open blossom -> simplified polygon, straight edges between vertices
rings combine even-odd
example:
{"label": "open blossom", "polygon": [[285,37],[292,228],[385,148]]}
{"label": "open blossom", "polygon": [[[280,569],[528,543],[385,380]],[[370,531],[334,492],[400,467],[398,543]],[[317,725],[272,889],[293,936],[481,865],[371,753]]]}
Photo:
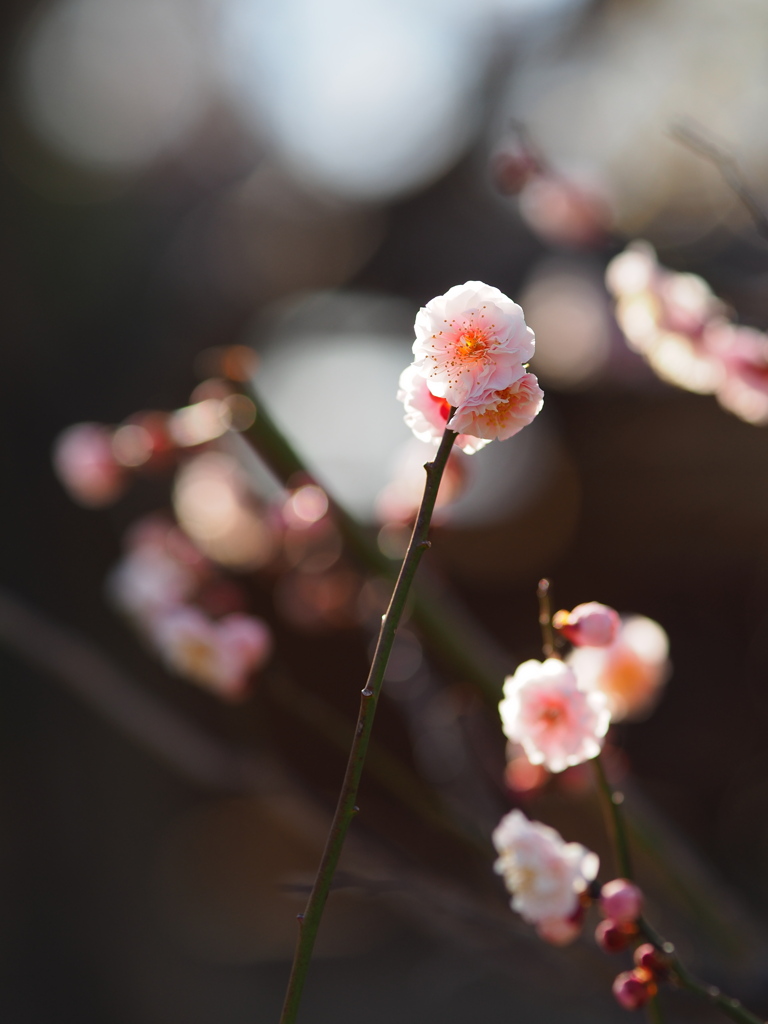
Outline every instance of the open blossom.
{"label": "open blossom", "polygon": [[450,288],[446,294],[433,299],[419,311],[415,321],[414,364],[420,374],[426,378],[430,392],[439,398],[446,399],[450,406],[458,407],[470,397],[483,392],[505,390],[525,373],[525,365],[534,353],[534,334],[525,322],[522,308],[496,288],[474,280]]}
{"label": "open blossom", "polygon": [[475,448],[492,439],[506,440],[531,423],[543,405],[543,391],[539,388],[537,378],[532,374],[527,373],[502,391],[488,391],[468,398],[457,410],[448,425],[462,436],[469,434],[484,441],[475,441]]}
{"label": "open blossom", "polygon": [[83,506],[95,508],[109,505],[122,494],[125,484],[125,476],[122,468],[116,461],[112,447],[112,431],[105,426],[95,423],[79,423],[66,428],[56,439],[53,450],[53,464],[57,475],[72,499]]}
{"label": "open blossom", "polygon": [[566,843],[555,829],[537,822],[531,821],[519,810],[514,810],[503,818],[493,833],[492,839],[499,856],[494,866],[495,871],[503,877],[506,887],[512,896],[511,907],[530,923],[541,924],[549,921],[553,926],[544,925],[545,939],[549,930],[555,933],[554,922],[570,918],[578,909],[580,895],[597,875],[599,864],[598,856],[577,843]]}
{"label": "open blossom", "polygon": [[605,695],[597,690],[588,691],[581,687],[574,672],[562,661],[551,658],[543,662],[529,660],[520,665],[513,676],[506,679],[504,686],[504,699],[498,704],[503,730],[508,739],[520,743],[532,764],[542,764],[552,772],[558,772],[596,756],[599,752],[610,722],[610,716]]}
{"label": "open blossom", "polygon": [[155,620],[153,627],[153,638],[163,658],[170,670],[191,680],[225,698],[236,699],[245,693],[249,675],[266,661],[272,646],[270,630],[263,621],[251,616],[234,613],[214,622],[197,609],[190,606],[180,606]]}
{"label": "open blossom", "polygon": [[[430,391],[426,379],[414,364],[410,364],[402,373],[399,381],[398,400],[403,402],[405,409],[405,421],[419,440],[427,442],[439,442],[447,424],[450,413],[450,403],[444,398],[439,398]],[[470,455],[489,443],[490,438],[486,440],[466,434],[459,434],[454,444]]]}
{"label": "open blossom", "polygon": [[668,636],[662,627],[652,619],[636,615],[623,618],[616,639],[609,646],[601,648],[581,647],[573,650],[567,657],[567,663],[576,675],[581,686],[591,691],[603,693],[606,697],[613,721],[645,717],[652,709],[670,672]]}

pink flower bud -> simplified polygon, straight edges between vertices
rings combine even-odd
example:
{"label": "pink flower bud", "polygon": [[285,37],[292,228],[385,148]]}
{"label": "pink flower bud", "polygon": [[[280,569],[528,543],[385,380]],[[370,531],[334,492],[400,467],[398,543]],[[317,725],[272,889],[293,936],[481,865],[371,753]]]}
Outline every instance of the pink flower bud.
{"label": "pink flower bud", "polygon": [[651,996],[655,994],[656,988],[645,976],[647,972],[631,971],[620,973],[616,978],[612,987],[613,994],[621,1006],[630,1010],[638,1009],[645,1005]]}
{"label": "pink flower bud", "polygon": [[658,977],[662,977],[668,972],[668,962],[666,956],[654,946],[650,943],[644,943],[636,948],[634,952],[634,961],[637,967],[644,969],[654,976]]}
{"label": "pink flower bud", "polygon": [[628,947],[637,931],[636,925],[628,924],[621,924],[609,918],[599,923],[596,929],[595,936],[597,943],[604,952],[611,953],[620,952]]}
{"label": "pink flower bud", "polygon": [[53,463],[57,476],[73,500],[81,505],[94,508],[109,505],[121,495],[125,481],[123,470],[116,462],[112,448],[112,433],[107,427],[94,423],[80,423],[69,427],[56,438],[53,451]]}
{"label": "pink flower bud", "polygon": [[620,619],[618,613],[613,609],[597,602],[590,602],[576,606],[571,612],[562,610],[557,612],[553,619],[553,626],[567,638],[574,646],[604,647],[613,643],[620,627]]}
{"label": "pink flower bud", "polygon": [[605,917],[616,923],[628,923],[636,921],[642,909],[643,897],[639,888],[627,879],[615,879],[605,884],[601,889],[600,904],[601,911]]}

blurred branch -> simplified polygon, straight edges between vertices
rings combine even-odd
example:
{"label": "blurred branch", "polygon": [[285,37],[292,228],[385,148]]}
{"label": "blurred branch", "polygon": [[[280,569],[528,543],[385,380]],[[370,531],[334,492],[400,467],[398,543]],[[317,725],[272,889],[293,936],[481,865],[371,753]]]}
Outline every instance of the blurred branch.
{"label": "blurred branch", "polygon": [[[503,678],[512,669],[514,661],[483,630],[479,629],[455,601],[447,596],[444,588],[421,576],[411,595],[411,619],[434,655],[452,675],[462,677],[475,686],[489,705],[495,707],[500,697]],[[267,466],[284,485],[290,486],[299,479],[305,481],[314,477],[270,415],[260,398],[252,394],[257,410],[256,420],[243,433]],[[383,554],[366,532],[332,496],[328,495],[330,511],[352,555],[372,573],[394,579],[398,567]]]}
{"label": "blurred branch", "polygon": [[736,159],[708,138],[696,127],[689,123],[685,122],[671,126],[670,136],[694,153],[711,162],[719,171],[725,181],[742,203],[750,215],[758,232],[764,239],[768,241],[768,217],[745,181]]}
{"label": "blurred branch", "polygon": [[184,777],[207,788],[234,791],[263,789],[263,766],[253,754],[228,747],[212,739],[156,698],[143,691],[135,681],[89,642],[80,638],[77,634],[54,623],[4,590],[0,590],[0,643],[59,682],[121,731]]}

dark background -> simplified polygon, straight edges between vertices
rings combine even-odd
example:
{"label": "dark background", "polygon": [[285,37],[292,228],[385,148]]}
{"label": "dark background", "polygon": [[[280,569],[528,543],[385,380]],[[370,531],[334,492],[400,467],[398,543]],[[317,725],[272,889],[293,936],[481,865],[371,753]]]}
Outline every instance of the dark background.
{"label": "dark background", "polygon": [[[685,7],[684,3],[567,5],[538,16],[484,14],[488,44],[464,144],[420,180],[361,198],[298,174],[277,136],[255,132],[220,92],[186,134],[131,169],[88,165],[47,140],[25,114],[22,52],[44,7],[17,3],[3,13],[1,308],[4,322],[1,377],[2,586],[25,604],[106,652],[144,687],[219,741],[264,752],[289,765],[298,807],[292,819],[275,796],[191,781],[152,755],[17,651],[3,653],[0,767],[0,1015],[9,1022],[235,1022],[276,1020],[301,896],[322,834],[311,815],[329,804],[343,768],[340,754],[258,689],[244,708],[225,707],[166,674],[102,600],[104,576],[119,555],[121,532],[142,512],[168,503],[168,480],[144,480],[115,508],[96,512],[73,506],[52,474],[49,451],[57,433],[74,421],[119,422],[135,410],[183,406],[196,382],[195,355],[211,346],[253,341],[253,326],[301,291],[326,288],[398,298],[413,309],[465,278],[486,280],[521,301],[534,276],[555,268],[598,291],[605,262],[631,236],[650,237],[669,266],[702,274],[745,322],[766,328],[768,249],[713,170],[677,149],[664,134],[674,116],[692,113],[726,136],[762,194],[767,139],[753,128],[765,96],[765,68],[750,42],[768,27],[749,5],[729,5],[730,34],[720,39],[717,4]],[[639,804],[650,797],[674,833],[671,857],[682,874],[711,894],[724,944],[701,932],[684,899],[665,892],[664,873],[645,867],[663,925],[702,969],[767,1012],[763,919],[768,911],[765,752],[768,583],[766,575],[767,433],[724,413],[713,399],[672,390],[622,350],[616,327],[608,327],[609,355],[586,381],[542,380],[548,398],[536,430],[547,440],[535,483],[513,511],[438,529],[434,565],[514,661],[539,654],[534,586],[541,575],[553,577],[558,607],[594,599],[659,620],[670,635],[674,674],[660,707],[647,722],[619,727],[614,738],[631,766]],[[619,965],[585,943],[573,951],[552,951],[504,916],[504,899],[486,861],[441,837],[370,781],[350,873],[379,881],[339,893],[307,994],[306,1021],[585,1021],[621,1019],[607,989]],[[505,141],[509,113],[526,118],[555,162],[591,155],[616,198],[614,235],[589,251],[544,240],[492,186],[488,160]],[[272,579],[252,585],[292,674],[324,695],[351,722],[365,665],[366,636],[354,628],[307,635],[282,622],[271,606]],[[493,722],[454,681],[432,671],[429,684],[452,693],[477,736],[471,774],[484,793],[483,821],[510,804],[497,779],[504,752]],[[531,812],[609,856],[588,792],[568,802],[560,791],[546,794]],[[557,92],[544,104],[537,90],[562,80],[583,93],[582,124],[559,136]],[[407,727],[396,701],[381,708],[381,741],[410,762]],[[645,38],[647,64],[614,66],[632,34]],[[673,1019],[704,1021],[707,1011],[681,997],[670,1006]],[[636,102],[623,112],[591,101],[622,87]],[[712,57],[712,92],[696,87],[701,54]],[[548,330],[550,351],[569,344],[568,309],[558,331]],[[473,919],[456,895],[478,900],[490,917]],[[699,852],[690,863],[677,841]]]}

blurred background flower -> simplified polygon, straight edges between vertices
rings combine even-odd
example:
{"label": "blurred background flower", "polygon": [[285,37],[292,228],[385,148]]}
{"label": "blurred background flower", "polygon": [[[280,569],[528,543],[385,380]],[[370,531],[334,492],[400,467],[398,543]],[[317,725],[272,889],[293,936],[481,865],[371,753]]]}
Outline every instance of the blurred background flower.
{"label": "blurred background flower", "polygon": [[[671,271],[703,277],[740,329],[768,330],[768,247],[717,169],[670,137],[670,125],[688,118],[737,159],[758,203],[768,208],[765,44],[768,10],[750,0],[643,0],[366,1],[168,0],[15,0],[0,16],[4,56],[0,176],[4,214],[0,288],[7,332],[2,351],[3,585],[67,627],[88,635],[151,692],[220,741],[271,754],[297,774],[279,797],[185,779],[58,690],[51,674],[3,652],[0,986],[0,1006],[11,1021],[228,1022],[276,1018],[298,909],[316,860],[323,813],[343,769],[334,741],[354,711],[383,587],[348,561],[317,487],[303,478],[280,489],[230,433],[220,393],[189,394],[210,369],[211,354],[237,344],[257,351],[256,386],[326,488],[360,516],[387,555],[398,551],[410,509],[408,435],[395,395],[419,306],[462,280],[485,280],[522,304],[539,345],[532,366],[548,396],[541,416],[517,437],[458,464],[429,559],[439,589],[454,588],[514,663],[540,655],[534,591],[542,574],[553,577],[556,606],[571,607],[595,593],[614,607],[642,610],[669,633],[675,676],[649,720],[618,725],[614,738],[645,791],[733,884],[731,948],[710,957],[758,997],[762,925],[744,926],[739,901],[768,914],[768,798],[765,746],[768,580],[766,431],[722,412],[714,398],[669,388],[623,340],[603,280],[608,260],[641,236]],[[352,852],[314,980],[314,1019],[485,1021],[620,1020],[608,992],[613,970],[576,945],[568,962],[514,931],[493,944],[414,907],[439,874],[437,905],[457,881],[498,902],[489,861],[474,860],[429,825],[439,798],[487,834],[506,808],[503,738],[461,676],[428,663],[410,623],[376,728],[384,750],[378,779],[395,780],[388,753],[430,789],[417,815],[371,777],[359,821],[425,870],[407,885],[390,863]],[[275,659],[244,704],[227,706],[166,673],[101,598],[126,530],[143,515],[170,507],[205,557],[236,577],[206,590],[206,615],[247,612],[270,621]],[[513,773],[537,817],[607,857],[584,791],[570,811],[562,790],[529,778]],[[131,482],[120,501],[101,511],[72,505],[51,473],[51,444],[71,423],[115,423],[87,450],[59,449],[58,464],[81,469],[81,500],[92,506]],[[745,379],[730,406],[764,404],[764,359],[741,334],[725,343]],[[680,915],[680,941],[716,941],[672,882],[655,879]],[[543,983],[555,964],[564,977],[560,995]],[[184,410],[171,419],[133,415],[143,409]],[[0,633],[10,643],[15,631],[0,614]],[[297,793],[319,800],[314,818]]]}

